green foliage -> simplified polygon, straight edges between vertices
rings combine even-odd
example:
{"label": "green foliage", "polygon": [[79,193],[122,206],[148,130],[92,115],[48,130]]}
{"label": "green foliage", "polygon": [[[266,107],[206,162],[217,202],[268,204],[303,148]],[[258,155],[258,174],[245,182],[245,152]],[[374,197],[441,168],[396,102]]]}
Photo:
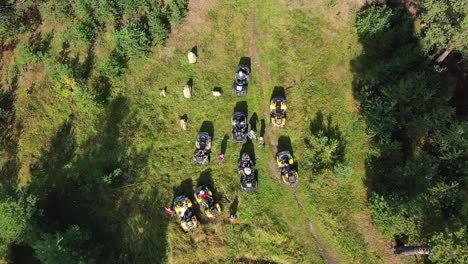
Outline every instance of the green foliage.
{"label": "green foliage", "polygon": [[[466,184],[468,148],[466,138],[466,125],[455,118],[453,110],[449,104],[451,85],[445,78],[443,70],[433,66],[430,58],[421,50],[419,38],[412,32],[413,20],[408,14],[385,7],[373,6],[360,13],[356,21],[356,25],[360,39],[364,45],[365,53],[355,65],[357,86],[355,91],[363,113],[373,137],[374,151],[367,163],[370,171],[368,178],[373,193],[369,202],[374,221],[388,239],[395,236],[403,238],[405,243],[413,244],[437,234],[445,227],[454,227],[466,221],[465,205],[466,195],[462,188]],[[460,17],[458,11],[452,14],[446,1],[418,1],[435,6],[433,10],[425,10],[426,14],[435,16],[425,37],[425,41],[436,41],[430,44],[444,50],[456,37],[448,30],[444,38],[454,36],[452,40],[441,40],[443,33],[434,31],[434,25],[447,18],[441,17],[441,12],[448,16]],[[441,254],[436,260],[442,263],[450,263],[451,256]],[[452,1],[453,5],[458,5],[460,12],[465,12],[458,1]],[[436,35],[441,38],[435,40]]]}
{"label": "green foliage", "polygon": [[32,218],[35,211],[36,198],[32,196],[19,192],[14,195],[9,195],[2,190],[0,194],[0,258],[4,258],[7,252],[8,246],[14,243],[22,243],[30,240],[33,230],[33,225]]}
{"label": "green foliage", "polygon": [[114,35],[118,44],[118,48],[117,51],[127,55],[129,58],[142,56],[148,53],[150,46],[151,42],[149,38],[146,33],[147,29],[145,25],[141,23],[137,23],[133,22],[126,25],[119,31],[115,31],[113,35]]}
{"label": "green foliage", "polygon": [[413,36],[413,25],[411,16],[403,11],[392,9],[384,5],[382,6],[376,6],[374,5],[364,10],[357,16],[355,24],[360,40],[369,48],[368,52],[377,56],[390,52],[405,45]]}
{"label": "green foliage", "polygon": [[178,26],[182,23],[182,21],[186,15],[188,3],[187,0],[169,0],[168,2],[169,16],[169,20],[171,24],[177,27]]}
{"label": "green foliage", "polygon": [[10,45],[14,43],[16,38],[18,34],[22,33],[30,29],[37,27],[40,22],[39,15],[34,4],[34,0],[14,1],[16,0],[6,0],[1,2],[0,11],[0,44]]}
{"label": "green foliage", "polygon": [[21,68],[26,65],[32,65],[40,61],[40,56],[33,51],[28,44],[20,43],[17,47],[18,53],[16,57],[16,64],[18,68]]}
{"label": "green foliage", "polygon": [[383,35],[391,28],[390,19],[393,14],[393,10],[386,6],[371,6],[371,7],[362,12],[358,17],[356,24],[357,31],[361,38],[367,41],[376,40]]}
{"label": "green foliage", "polygon": [[435,154],[440,161],[443,167],[448,171],[446,176],[448,181],[458,180],[466,184],[466,179],[468,179],[468,122],[454,122],[448,127],[439,129],[430,135],[430,146],[436,150]]}
{"label": "green foliage", "polygon": [[118,77],[122,75],[127,67],[128,59],[128,57],[117,49],[114,49],[98,66],[98,68],[100,72],[103,76],[114,77]]}
{"label": "green foliage", "polygon": [[325,121],[322,111],[318,111],[314,120],[311,121],[310,126],[310,137],[305,138],[305,142],[304,165],[309,168],[311,168],[313,172],[320,173],[326,171],[333,171],[335,167],[343,165],[345,148],[345,141],[338,127],[332,125],[332,118],[330,114]]}
{"label": "green foliage", "polygon": [[153,43],[163,44],[166,39],[167,39],[169,32],[168,23],[166,15],[166,13],[161,11],[162,10],[155,10],[151,12],[147,15],[149,30]]}
{"label": "green foliage", "polygon": [[468,263],[468,236],[465,229],[462,228],[457,231],[453,232],[447,231],[438,233],[432,236],[430,243],[432,247],[432,253],[429,257],[432,262],[437,263],[445,264],[454,263]]}
{"label": "green foliage", "polygon": [[320,130],[317,134],[314,134],[307,138],[306,144],[307,148],[304,154],[304,163],[307,167],[311,168],[316,172],[320,172],[324,170],[332,170],[337,164],[341,157],[340,156],[341,151],[340,148],[342,148],[341,143],[338,139],[326,135],[324,131]]}
{"label": "green foliage", "polygon": [[32,246],[35,252],[35,256],[43,263],[57,264],[61,263],[82,264],[87,264],[96,263],[89,249],[90,248],[89,241],[90,238],[87,232],[83,231],[77,226],[72,226],[63,233],[58,233],[54,234],[42,233],[41,238],[35,241]]}
{"label": "green foliage", "polygon": [[464,0],[419,0],[414,1],[423,8],[421,19],[428,24],[428,28],[424,34],[424,41],[426,42],[429,49],[434,48],[437,53],[439,53],[445,49],[453,46],[465,55],[468,55],[468,3]]}
{"label": "green foliage", "polygon": [[391,196],[383,196],[375,194],[370,198],[369,207],[371,209],[374,221],[387,239],[391,239],[397,236],[410,238],[409,243],[418,243],[422,226],[421,217],[421,212],[418,205],[413,202],[406,202],[402,199]]}
{"label": "green foliage", "polygon": [[[79,84],[76,78],[76,74],[72,68],[68,64],[64,63],[60,63],[49,57],[48,57],[43,60],[45,70],[49,78],[53,84],[53,86],[56,90],[61,91],[67,90],[68,91],[72,91],[78,88]],[[64,95],[69,94],[65,92]]]}

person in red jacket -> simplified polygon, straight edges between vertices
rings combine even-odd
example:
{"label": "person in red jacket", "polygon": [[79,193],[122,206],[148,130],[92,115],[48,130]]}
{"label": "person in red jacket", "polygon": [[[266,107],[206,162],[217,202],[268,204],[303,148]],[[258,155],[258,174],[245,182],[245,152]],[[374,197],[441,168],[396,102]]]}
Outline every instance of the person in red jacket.
{"label": "person in red jacket", "polygon": [[200,190],[200,196],[201,200],[203,200],[207,197],[209,196],[208,192],[206,192],[202,190],[201,192]]}

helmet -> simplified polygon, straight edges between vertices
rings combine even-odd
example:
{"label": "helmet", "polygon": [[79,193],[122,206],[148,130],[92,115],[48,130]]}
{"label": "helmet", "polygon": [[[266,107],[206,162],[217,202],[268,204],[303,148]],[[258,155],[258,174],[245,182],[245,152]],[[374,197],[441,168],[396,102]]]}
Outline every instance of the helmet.
{"label": "helmet", "polygon": [[252,171],[249,167],[245,167],[247,168],[244,168],[244,171],[246,175],[250,175],[252,172]]}
{"label": "helmet", "polygon": [[239,73],[238,74],[240,78],[243,78],[245,74],[244,73],[243,71],[239,71]]}
{"label": "helmet", "polygon": [[259,137],[260,142],[262,139],[263,141],[263,137]]}
{"label": "helmet", "polygon": [[202,189],[200,192],[200,195],[203,195],[205,193]]}

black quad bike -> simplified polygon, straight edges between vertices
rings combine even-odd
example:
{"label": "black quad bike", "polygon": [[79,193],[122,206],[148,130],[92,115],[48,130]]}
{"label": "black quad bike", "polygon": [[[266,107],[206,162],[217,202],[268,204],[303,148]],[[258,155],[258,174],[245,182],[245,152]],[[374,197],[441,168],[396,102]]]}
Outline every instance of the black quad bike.
{"label": "black quad bike", "polygon": [[242,64],[240,64],[237,69],[234,82],[232,92],[233,90],[233,93],[239,96],[245,96],[247,95],[247,91],[248,85],[250,78],[250,69],[248,65]]}
{"label": "black quad bike", "polygon": [[254,162],[250,159],[250,157],[247,153],[243,153],[242,156],[241,160],[239,162],[238,167],[238,171],[240,178],[240,182],[241,190],[249,192],[256,191],[258,187],[258,183],[257,174],[256,170],[254,166]]}
{"label": "black quad bike", "polygon": [[233,138],[232,139],[234,143],[239,143],[244,144],[247,140],[247,135],[248,129],[247,118],[245,114],[241,112],[236,112],[233,114],[232,121],[232,134]]}
{"label": "black quad bike", "polygon": [[210,135],[206,132],[200,132],[197,137],[196,142],[196,149],[194,152],[194,162],[198,165],[208,165],[210,161],[211,145],[211,139]]}

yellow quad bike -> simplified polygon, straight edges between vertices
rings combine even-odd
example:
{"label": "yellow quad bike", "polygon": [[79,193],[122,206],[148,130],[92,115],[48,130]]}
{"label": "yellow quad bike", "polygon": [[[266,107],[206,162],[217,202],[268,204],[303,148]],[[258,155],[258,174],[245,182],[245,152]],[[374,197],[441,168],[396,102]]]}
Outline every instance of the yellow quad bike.
{"label": "yellow quad bike", "polygon": [[270,107],[270,126],[281,128],[286,126],[286,111],[287,110],[286,101],[284,97],[278,96],[279,97],[275,97],[271,100]]}
{"label": "yellow quad bike", "polygon": [[289,151],[282,151],[277,154],[277,163],[280,170],[281,178],[282,182],[287,185],[294,186],[297,184],[298,178],[298,174],[296,170],[294,168],[294,160],[292,156]]}
{"label": "yellow quad bike", "polygon": [[182,195],[177,197],[176,197],[174,201],[174,208],[177,215],[179,216],[180,220],[180,225],[184,232],[188,232],[192,230],[198,226],[198,221],[196,217],[193,212],[192,203],[186,196]]}
{"label": "yellow quad bike", "polygon": [[196,190],[194,195],[196,199],[196,200],[199,204],[201,209],[205,214],[208,218],[213,219],[219,216],[222,210],[220,204],[215,201],[213,197],[212,192],[205,186],[199,186]]}

